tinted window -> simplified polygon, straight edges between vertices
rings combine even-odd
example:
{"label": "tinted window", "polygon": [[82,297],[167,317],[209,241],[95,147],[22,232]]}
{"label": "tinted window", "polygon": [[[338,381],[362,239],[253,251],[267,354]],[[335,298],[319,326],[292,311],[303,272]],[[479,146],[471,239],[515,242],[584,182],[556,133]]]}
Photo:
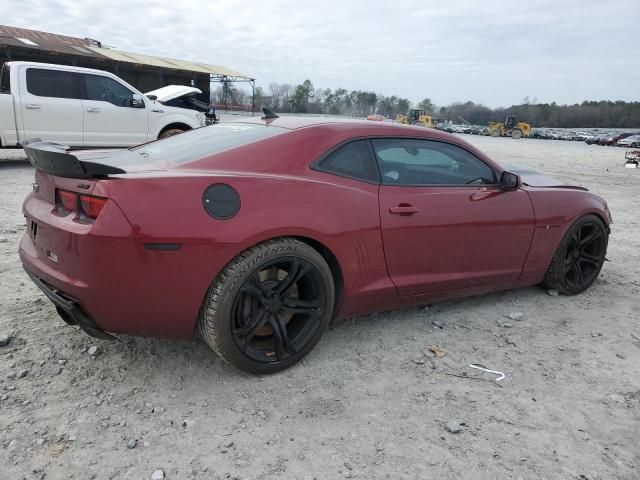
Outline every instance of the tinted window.
{"label": "tinted window", "polygon": [[237,123],[223,123],[197,129],[138,146],[132,148],[108,160],[109,165],[117,166],[138,165],[159,161],[167,161],[173,163],[186,163],[200,159],[287,132],[287,129],[271,126]]}
{"label": "tinted window", "polygon": [[383,185],[463,185],[492,184],[497,183],[493,170],[477,157],[462,148],[446,143],[434,141],[409,139],[375,139],[373,143],[379,166]]}
{"label": "tinted window", "polygon": [[10,93],[10,68],[8,64],[4,64],[0,73],[0,93]]}
{"label": "tinted window", "polygon": [[75,99],[80,99],[79,89],[77,87],[76,74],[70,72],[30,68],[26,72],[27,91],[35,96]]}
{"label": "tinted window", "polygon": [[378,183],[379,179],[378,170],[372,157],[368,140],[356,140],[341,146],[332,152],[319,163],[316,168],[319,170],[338,175],[365,181]]}
{"label": "tinted window", "polygon": [[97,75],[83,75],[85,80],[86,92],[86,97],[88,100],[103,101],[122,107],[131,107],[131,103],[133,92],[118,82],[110,78]]}

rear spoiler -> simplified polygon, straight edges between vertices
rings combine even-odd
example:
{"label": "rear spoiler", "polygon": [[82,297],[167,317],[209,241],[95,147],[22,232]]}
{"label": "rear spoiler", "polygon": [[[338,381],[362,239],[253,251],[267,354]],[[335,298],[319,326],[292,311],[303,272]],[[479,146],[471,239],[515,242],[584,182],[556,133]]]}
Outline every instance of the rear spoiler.
{"label": "rear spoiler", "polygon": [[62,177],[84,179],[103,177],[110,174],[121,174],[126,173],[126,171],[116,167],[93,162],[81,161],[75,156],[69,153],[70,147],[61,143],[42,141],[39,139],[31,139],[21,143],[30,163],[35,168],[46,173]]}

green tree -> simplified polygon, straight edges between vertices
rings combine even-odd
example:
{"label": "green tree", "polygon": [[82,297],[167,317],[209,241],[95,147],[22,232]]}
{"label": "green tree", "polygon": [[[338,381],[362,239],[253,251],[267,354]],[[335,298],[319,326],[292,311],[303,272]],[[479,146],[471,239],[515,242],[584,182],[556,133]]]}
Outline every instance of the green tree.
{"label": "green tree", "polygon": [[418,108],[423,110],[428,114],[434,113],[433,112],[434,108],[434,106],[430,98],[425,98],[418,104]]}
{"label": "green tree", "polygon": [[306,113],[308,110],[309,99],[314,96],[314,89],[313,85],[311,81],[307,79],[301,84],[296,86],[293,94],[289,100],[292,106],[293,112],[302,113]]}

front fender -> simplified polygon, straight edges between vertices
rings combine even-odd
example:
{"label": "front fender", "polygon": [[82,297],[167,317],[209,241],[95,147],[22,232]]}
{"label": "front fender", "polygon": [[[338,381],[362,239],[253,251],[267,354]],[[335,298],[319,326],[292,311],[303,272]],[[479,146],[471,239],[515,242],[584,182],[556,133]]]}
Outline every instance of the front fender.
{"label": "front fender", "polygon": [[532,188],[527,190],[532,200],[536,217],[536,226],[530,251],[523,270],[522,278],[538,278],[542,279],[550,264],[554,254],[560,242],[573,223],[580,218],[588,214],[594,214],[601,218],[607,227],[613,222],[606,201],[601,197],[591,192],[576,189],[562,188]]}
{"label": "front fender", "polygon": [[[181,110],[185,110],[185,112],[174,112],[166,113],[155,120],[150,130],[152,134],[152,138],[157,138],[162,130],[169,125],[174,124],[183,124],[189,126],[192,130],[202,126],[197,116],[198,112],[184,109],[178,109]],[[166,112],[168,107],[161,108]],[[155,116],[155,113],[151,114]]]}

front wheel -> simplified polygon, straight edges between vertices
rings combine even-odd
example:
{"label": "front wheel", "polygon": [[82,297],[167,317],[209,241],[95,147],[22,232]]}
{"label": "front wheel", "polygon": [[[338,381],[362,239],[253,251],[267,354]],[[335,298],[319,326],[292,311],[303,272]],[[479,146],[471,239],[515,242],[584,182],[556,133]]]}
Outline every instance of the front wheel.
{"label": "front wheel", "polygon": [[288,237],[261,243],[238,256],[219,275],[210,288],[199,319],[199,327],[202,337],[222,359],[240,369],[252,373],[270,373],[285,369],[299,361],[310,352],[320,339],[332,316],[335,298],[332,274],[324,258],[314,249],[305,243]]}
{"label": "front wheel", "polygon": [[573,224],[563,238],[558,247],[544,279],[544,285],[549,288],[553,288],[564,294],[571,295],[581,293],[591,286],[599,274],[605,259],[608,242],[608,231],[601,219],[594,215],[590,214],[582,217]]}
{"label": "front wheel", "polygon": [[162,139],[166,138],[186,132],[185,131],[185,130],[177,128],[173,128],[163,131],[158,137],[158,139]]}

